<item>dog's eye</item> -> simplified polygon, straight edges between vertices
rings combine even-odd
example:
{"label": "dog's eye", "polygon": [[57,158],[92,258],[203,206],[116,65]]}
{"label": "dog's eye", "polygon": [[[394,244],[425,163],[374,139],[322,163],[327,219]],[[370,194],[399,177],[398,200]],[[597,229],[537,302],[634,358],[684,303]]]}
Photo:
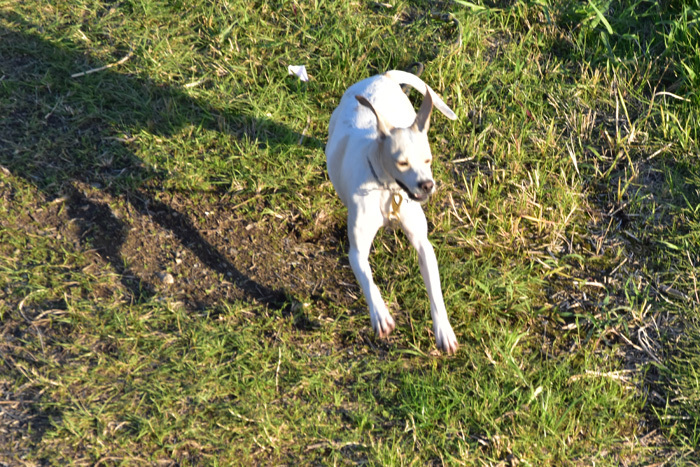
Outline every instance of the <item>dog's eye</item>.
{"label": "dog's eye", "polygon": [[409,167],[409,165],[408,161],[400,161],[396,164],[401,168],[405,168]]}
{"label": "dog's eye", "polygon": [[425,162],[427,165],[431,164],[432,160],[433,159],[426,159]]}

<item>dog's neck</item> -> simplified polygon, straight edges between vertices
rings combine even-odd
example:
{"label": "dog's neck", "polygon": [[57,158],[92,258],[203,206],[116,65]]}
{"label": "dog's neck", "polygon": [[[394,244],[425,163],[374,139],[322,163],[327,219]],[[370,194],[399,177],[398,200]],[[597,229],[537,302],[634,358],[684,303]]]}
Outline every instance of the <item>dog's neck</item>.
{"label": "dog's neck", "polygon": [[376,182],[383,188],[391,192],[391,210],[388,215],[389,221],[398,221],[399,219],[400,207],[403,200],[403,197],[401,193],[401,188],[394,182],[395,187],[391,187],[391,182],[382,181],[378,175],[369,157],[367,159],[370,170]]}
{"label": "dog's neck", "polygon": [[367,157],[367,161],[371,172],[375,180],[376,181],[381,184],[383,184],[383,183],[380,179],[375,169],[374,168],[372,163],[369,157]]}
{"label": "dog's neck", "polygon": [[367,161],[372,175],[376,182],[383,188],[392,192],[396,192],[400,191],[400,187],[396,183],[394,180],[386,176],[382,170],[381,177],[378,173],[370,157],[367,157]]}

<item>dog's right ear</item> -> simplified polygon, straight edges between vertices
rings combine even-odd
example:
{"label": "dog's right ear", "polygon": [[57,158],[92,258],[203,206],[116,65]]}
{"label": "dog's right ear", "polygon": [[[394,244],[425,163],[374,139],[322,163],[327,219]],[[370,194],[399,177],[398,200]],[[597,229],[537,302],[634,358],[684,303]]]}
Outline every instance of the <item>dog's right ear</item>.
{"label": "dog's right ear", "polygon": [[432,91],[428,89],[422,101],[421,105],[417,114],[414,122],[411,128],[416,131],[426,134],[429,126],[430,118],[433,106]]}
{"label": "dog's right ear", "polygon": [[379,132],[383,138],[389,136],[394,127],[390,124],[377,112],[369,101],[365,97],[360,95],[356,95],[355,97],[360,104],[370,109],[374,113],[377,120],[377,128]]}

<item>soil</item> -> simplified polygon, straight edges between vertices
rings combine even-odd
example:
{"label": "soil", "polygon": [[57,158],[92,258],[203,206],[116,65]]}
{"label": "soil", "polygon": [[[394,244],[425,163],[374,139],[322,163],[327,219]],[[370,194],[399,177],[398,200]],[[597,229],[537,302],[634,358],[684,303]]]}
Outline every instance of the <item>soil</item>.
{"label": "soil", "polygon": [[[254,221],[236,211],[236,206],[247,199],[210,194],[193,198],[174,193],[144,189],[119,195],[75,181],[63,197],[30,210],[32,222],[24,227],[41,225],[43,230],[54,232],[88,253],[95,270],[112,269],[120,279],[122,291],[134,302],[157,296],[181,303],[190,310],[215,309],[225,302],[248,301],[276,308],[292,309],[305,300],[323,303],[333,302],[348,305],[354,302],[358,292],[344,254],[345,229],[323,211],[308,223],[293,217],[289,219],[269,217]],[[264,209],[265,199],[260,199],[260,210]]]}

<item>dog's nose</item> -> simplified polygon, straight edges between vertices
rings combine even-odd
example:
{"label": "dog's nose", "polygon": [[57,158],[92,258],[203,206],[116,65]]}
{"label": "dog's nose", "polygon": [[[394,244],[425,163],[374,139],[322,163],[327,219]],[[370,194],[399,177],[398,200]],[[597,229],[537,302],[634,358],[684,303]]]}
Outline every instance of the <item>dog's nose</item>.
{"label": "dog's nose", "polygon": [[434,187],[434,182],[430,180],[428,180],[419,183],[419,187],[423,192],[427,194],[431,193]]}

